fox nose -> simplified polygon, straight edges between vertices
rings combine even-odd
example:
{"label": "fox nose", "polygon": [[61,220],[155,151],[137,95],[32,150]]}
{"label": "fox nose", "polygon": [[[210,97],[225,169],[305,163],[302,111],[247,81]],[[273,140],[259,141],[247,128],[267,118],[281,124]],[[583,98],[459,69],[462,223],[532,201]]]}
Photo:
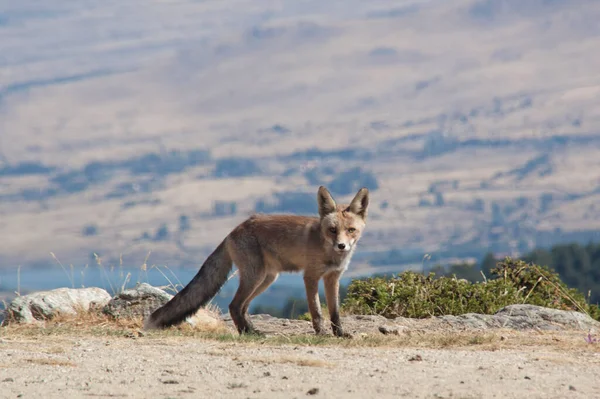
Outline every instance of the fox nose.
{"label": "fox nose", "polygon": [[338,248],[342,250],[345,249],[346,245],[343,243],[339,243],[338,246]]}

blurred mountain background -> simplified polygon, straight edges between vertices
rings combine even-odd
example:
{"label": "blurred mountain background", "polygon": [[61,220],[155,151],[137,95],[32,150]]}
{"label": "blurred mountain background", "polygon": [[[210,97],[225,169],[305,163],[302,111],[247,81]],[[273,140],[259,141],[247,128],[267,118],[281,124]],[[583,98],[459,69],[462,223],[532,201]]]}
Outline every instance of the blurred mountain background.
{"label": "blurred mountain background", "polygon": [[[67,285],[85,285],[94,285],[106,274],[88,271],[100,263],[106,268],[147,272],[151,265],[167,265],[185,284],[216,245],[237,224],[254,212],[316,214],[316,190],[321,183],[329,187],[338,201],[349,200],[362,185],[372,189],[369,224],[347,277],[480,260],[488,253],[517,256],[560,243],[600,241],[600,1],[589,0],[268,1],[116,0],[67,2],[55,0],[0,1],[0,287],[13,291],[19,265],[19,289]],[[287,282],[302,289],[301,277],[280,280],[265,296],[269,304]]]}

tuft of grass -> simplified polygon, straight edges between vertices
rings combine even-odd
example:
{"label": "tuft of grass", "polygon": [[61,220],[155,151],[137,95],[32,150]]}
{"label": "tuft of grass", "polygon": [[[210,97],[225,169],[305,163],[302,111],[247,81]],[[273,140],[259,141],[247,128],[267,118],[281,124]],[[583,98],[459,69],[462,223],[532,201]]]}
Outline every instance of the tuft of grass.
{"label": "tuft of grass", "polygon": [[[0,339],[8,341],[21,341],[27,339],[63,342],[65,338],[96,337],[116,339],[128,339],[147,340],[155,342],[170,342],[190,339],[221,343],[233,348],[239,345],[260,347],[269,346],[313,347],[318,346],[349,348],[404,348],[445,349],[460,348],[472,350],[493,350],[530,347],[549,347],[553,349],[566,351],[581,350],[600,352],[600,345],[591,345],[583,339],[581,331],[527,332],[497,329],[488,332],[418,329],[405,330],[401,335],[360,334],[351,339],[341,339],[336,337],[310,334],[261,336],[257,335],[240,335],[225,326],[204,325],[192,326],[186,323],[168,329],[146,332],[141,332],[142,318],[126,319],[114,319],[98,314],[84,314],[74,316],[60,316],[48,321],[34,325],[10,324],[0,329]],[[309,358],[297,357],[251,358],[246,360],[267,363],[291,363],[309,367],[331,367],[328,363],[314,362]],[[64,350],[56,345],[45,352],[51,354],[60,354]],[[231,357],[238,355],[233,351]]]}
{"label": "tuft of grass", "polygon": [[376,334],[362,334],[350,339],[342,339],[332,336],[308,334],[285,336],[287,335],[278,335],[263,337],[256,335],[238,335],[232,332],[228,333],[202,333],[198,337],[209,340],[213,340],[224,343],[247,345],[260,345],[306,347],[322,346],[352,348],[404,347],[437,348],[466,347],[487,347],[499,343],[503,340],[502,335],[515,334],[511,331],[486,333],[476,332],[434,331],[409,331],[408,333],[395,336]]}
{"label": "tuft of grass", "polygon": [[[100,277],[102,284],[112,295],[116,295],[127,289],[133,281],[131,272],[125,273],[122,254],[120,255],[118,265],[111,264],[105,265],[101,256],[93,252],[95,265],[100,271]],[[148,270],[155,269],[160,273],[168,284],[159,288],[169,291],[175,294],[184,286],[174,272],[166,265],[159,265],[151,264],[149,267],[148,262],[151,252],[148,252],[143,262],[138,268],[136,284],[149,281]],[[65,274],[71,288],[76,288],[75,275],[75,267],[69,264],[69,271],[67,268],[53,252],[49,252],[52,258]],[[85,273],[91,266],[87,264],[80,270],[81,280],[80,288],[85,288]],[[19,267],[17,276],[20,288],[20,267]],[[16,295],[21,295],[18,291]]]}
{"label": "tuft of grass", "polygon": [[141,316],[128,318],[124,317],[114,318],[105,314],[99,308],[88,311],[80,310],[74,315],[59,314],[49,320],[33,324],[23,324],[9,321],[0,331],[0,337],[9,336],[92,336],[114,337],[161,336],[197,336],[201,334],[221,334],[228,331],[225,324],[218,315],[218,308],[201,309],[198,313],[195,324],[183,323],[175,327],[156,332],[143,332],[143,320]]}
{"label": "tuft of grass", "polygon": [[232,389],[245,388],[247,387],[247,385],[243,383],[229,383],[227,386],[228,389]]}
{"label": "tuft of grass", "polygon": [[304,367],[311,367],[332,368],[336,366],[333,363],[324,361],[319,359],[309,358],[304,358],[293,356],[262,357],[241,357],[237,356],[232,359],[239,361],[244,361],[261,363],[266,364],[292,364]]}
{"label": "tuft of grass", "polygon": [[68,360],[52,358],[29,358],[24,361],[31,364],[50,366],[75,367],[77,365],[73,362]]}
{"label": "tuft of grass", "polygon": [[359,314],[375,314],[390,318],[400,317],[419,318],[446,315],[458,315],[468,313],[493,314],[505,306],[524,303],[565,310],[574,310],[586,313],[596,320],[600,320],[600,309],[595,305],[588,304],[584,295],[574,289],[568,287],[560,279],[557,273],[545,267],[514,260],[508,257],[491,271],[495,278],[475,284],[455,277],[442,277],[436,278],[434,273],[424,275],[410,271],[404,272],[395,277],[387,278],[379,277],[355,280],[349,285],[346,299],[342,307],[346,313]]}
{"label": "tuft of grass", "polygon": [[54,346],[43,351],[43,353],[50,354],[62,354],[66,352],[66,350],[62,347],[58,346]]}

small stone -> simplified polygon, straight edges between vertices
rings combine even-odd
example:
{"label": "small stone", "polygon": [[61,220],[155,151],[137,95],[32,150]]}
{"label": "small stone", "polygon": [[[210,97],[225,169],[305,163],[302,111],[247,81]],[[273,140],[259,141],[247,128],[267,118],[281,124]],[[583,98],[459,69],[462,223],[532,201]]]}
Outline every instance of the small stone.
{"label": "small stone", "polygon": [[399,328],[395,327],[391,327],[383,325],[378,328],[380,333],[384,334],[385,335],[399,335],[400,331]]}
{"label": "small stone", "polygon": [[410,362],[417,361],[421,361],[423,360],[421,356],[418,354],[408,359],[408,361],[412,361]]}
{"label": "small stone", "polygon": [[3,381],[2,379],[2,382],[14,382],[14,379],[9,377],[7,379],[6,377]]}
{"label": "small stone", "polygon": [[576,389],[573,385],[569,385],[569,390],[572,391],[576,391]]}
{"label": "small stone", "polygon": [[311,388],[311,389],[307,391],[307,395],[316,395],[319,391],[319,389],[317,388]]}

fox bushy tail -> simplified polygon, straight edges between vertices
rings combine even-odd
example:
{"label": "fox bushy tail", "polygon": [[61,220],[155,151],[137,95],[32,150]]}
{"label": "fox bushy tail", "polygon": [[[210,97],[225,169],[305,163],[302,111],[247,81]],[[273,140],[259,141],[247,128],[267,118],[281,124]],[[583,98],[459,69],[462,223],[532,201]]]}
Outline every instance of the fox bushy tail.
{"label": "fox bushy tail", "polygon": [[228,275],[232,268],[232,261],[226,247],[226,238],[209,256],[193,279],[167,303],[152,313],[146,320],[143,328],[147,330],[168,327],[180,323],[193,314],[201,307],[205,305],[216,295],[227,280]]}

